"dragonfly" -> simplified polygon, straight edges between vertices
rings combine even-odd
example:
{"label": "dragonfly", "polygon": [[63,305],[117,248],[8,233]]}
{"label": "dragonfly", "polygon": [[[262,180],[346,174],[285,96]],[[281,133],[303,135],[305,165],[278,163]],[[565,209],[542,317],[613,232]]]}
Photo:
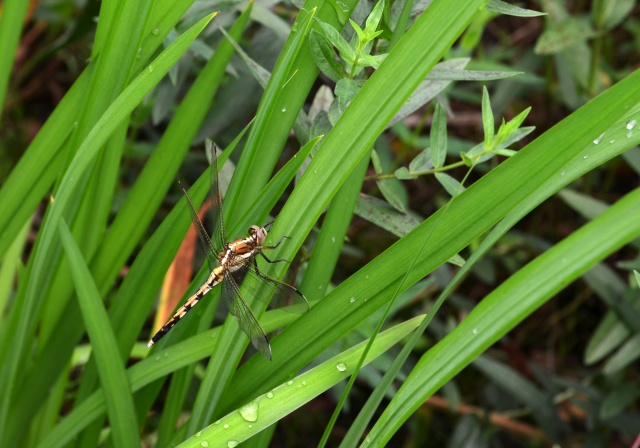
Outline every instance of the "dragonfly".
{"label": "dragonfly", "polygon": [[158,330],[148,343],[149,348],[164,336],[216,285],[221,284],[221,295],[228,310],[236,319],[239,326],[248,337],[256,350],[269,360],[273,359],[268,338],[242,293],[255,297],[265,303],[274,303],[276,307],[281,307],[286,311],[298,314],[306,312],[309,307],[306,297],[295,287],[266,275],[258,267],[256,257],[260,255],[267,263],[289,262],[283,259],[270,260],[263,251],[276,249],[288,236],[283,236],[274,246],[264,245],[268,234],[266,227],[270,227],[272,223],[263,226],[252,225],[248,230],[248,236],[227,243],[224,221],[222,202],[219,185],[217,161],[215,147],[211,150],[210,189],[214,226],[213,239],[208,235],[185,188],[180,184],[187,201],[192,220],[204,250],[211,273],[206,281],[174,314],[162,328]]}

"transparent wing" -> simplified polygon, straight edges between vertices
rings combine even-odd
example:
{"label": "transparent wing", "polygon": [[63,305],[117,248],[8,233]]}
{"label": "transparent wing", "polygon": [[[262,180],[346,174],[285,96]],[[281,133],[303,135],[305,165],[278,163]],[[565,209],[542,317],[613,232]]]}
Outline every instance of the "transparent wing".
{"label": "transparent wing", "polygon": [[210,239],[202,223],[184,186],[180,183],[182,189],[187,201],[193,223],[197,231],[200,242],[205,252],[208,264],[211,270],[212,270],[218,266],[217,254],[221,252],[222,246],[215,246]]}
{"label": "transparent wing", "polygon": [[238,285],[232,275],[228,271],[223,281],[221,294],[231,314],[236,317],[239,326],[249,338],[255,349],[261,353],[267,360],[272,360],[271,351],[268,339],[253,312],[247,304],[240,293]]}
{"label": "transparent wing", "polygon": [[276,280],[261,272],[258,268],[255,258],[253,257],[232,273],[237,283],[242,285],[244,289],[264,303],[269,304],[288,312],[299,314],[305,313],[309,308],[308,303],[304,295],[296,288],[286,283]]}
{"label": "transparent wing", "polygon": [[211,159],[210,176],[210,191],[212,202],[212,211],[211,211],[214,223],[213,236],[214,245],[222,250],[227,241],[224,223],[224,219],[222,205],[222,200],[218,178],[218,166],[216,152],[216,146],[214,144],[209,150]]}

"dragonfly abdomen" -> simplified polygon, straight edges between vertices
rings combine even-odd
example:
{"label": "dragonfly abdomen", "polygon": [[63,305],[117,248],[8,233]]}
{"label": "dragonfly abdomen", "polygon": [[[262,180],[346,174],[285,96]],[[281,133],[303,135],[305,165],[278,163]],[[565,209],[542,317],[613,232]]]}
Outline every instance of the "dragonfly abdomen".
{"label": "dragonfly abdomen", "polygon": [[218,268],[214,269],[205,283],[199,288],[197,292],[186,301],[184,305],[179,308],[169,320],[152,338],[148,343],[148,347],[150,347],[160,340],[170,330],[215,286],[222,281],[223,277],[222,270],[219,266]]}

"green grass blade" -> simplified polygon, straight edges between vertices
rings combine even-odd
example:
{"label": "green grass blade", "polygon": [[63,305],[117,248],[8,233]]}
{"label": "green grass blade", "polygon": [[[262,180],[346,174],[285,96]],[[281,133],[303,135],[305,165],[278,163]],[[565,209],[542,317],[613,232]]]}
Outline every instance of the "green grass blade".
{"label": "green grass blade", "polygon": [[3,327],[3,322],[13,286],[15,275],[21,264],[21,255],[25,246],[29,229],[32,221],[28,220],[23,226],[20,232],[5,254],[0,265],[0,328]]}
{"label": "green grass blade", "polygon": [[105,309],[102,300],[79,248],[76,244],[71,233],[63,219],[59,223],[59,232],[67,256],[78,295],[78,299],[97,364],[100,378],[104,391],[112,438],[116,447],[140,446],[140,442],[132,397],[123,365],[114,361],[120,358],[115,336],[113,332]]}
{"label": "green grass blade", "polygon": [[[276,387],[272,390],[227,415],[179,445],[181,447],[201,447],[204,442],[210,447],[225,447],[244,441],[273,424],[346,378],[353,373],[354,366],[362,355],[366,342],[353,347],[289,381]],[[364,364],[369,363],[387,350],[416,328],[424,316],[419,316],[394,327],[380,334],[368,354]]]}
{"label": "green grass blade", "polygon": [[[284,192],[286,188],[292,181],[313,149],[321,139],[322,135],[313,139],[303,146],[278,172],[263,189],[256,198],[249,210],[243,217],[239,219],[237,224],[230,228],[230,234],[238,234],[238,232],[244,232],[252,224],[264,222],[268,215]],[[277,240],[277,238],[270,237],[271,241]]]}
{"label": "green grass blade", "polygon": [[[602,146],[594,145],[593,139],[614,125],[616,132],[625,133],[624,121],[627,113],[640,97],[640,73],[634,73],[565,120],[562,126],[557,126],[536,140],[469,188],[452,202],[444,215],[439,211],[342,284],[272,341],[272,350],[280,353],[276,363],[266,364],[256,358],[249,360],[236,374],[230,387],[236,394],[227,396],[224,404],[232,407],[239,401],[248,401],[252,393],[265,390],[282,379],[277,369],[281,363],[289,369],[299,368],[386,303],[386,299],[392,294],[414,258],[419,257],[407,280],[406,288],[454,255],[517,207],[532,208],[548,196],[549,190],[539,193],[537,187],[551,181],[556,192],[566,181],[594,167],[591,163],[600,164],[636,143],[637,137],[617,139],[615,134],[610,138],[616,142]],[[330,139],[330,134],[285,206],[272,231],[279,235],[309,229],[326,201],[334,182],[339,182],[340,171],[348,169],[340,159],[322,151]],[[258,383],[249,372],[262,371],[268,380]],[[281,253],[286,259],[294,250],[295,237],[290,246],[284,247]],[[417,254],[425,238],[429,238],[429,253]],[[279,337],[299,341],[296,345],[280,344]],[[317,183],[304,182],[309,175],[317,178]],[[359,147],[361,143],[353,142],[349,154]],[[356,106],[355,99],[341,120]],[[284,230],[277,223],[288,224]],[[349,302],[352,297],[357,298],[355,303]]]}
{"label": "green grass blade", "polygon": [[128,114],[133,110],[184,52],[214,15],[209,15],[187,31],[166,50],[141,74],[134,80],[107,110],[84,140],[61,182],[56,199],[48,210],[36,249],[31,278],[28,283],[22,310],[11,347],[1,373],[0,426],[0,435],[5,433],[8,415],[17,375],[24,351],[34,331],[33,317],[38,315],[41,304],[39,293],[39,286],[48,268],[48,261],[52,254],[58,224],[63,212],[70,202],[81,176],[109,136]]}
{"label": "green grass blade", "polygon": [[359,163],[333,199],[327,212],[303,279],[300,285],[300,289],[311,300],[318,300],[323,297],[330,282],[348,230],[351,220],[345,219],[345,215],[352,215],[359,197],[364,177],[369,164],[369,154],[366,154]]}
{"label": "green grass blade", "polygon": [[[434,3],[417,21],[356,96],[329,134],[286,204],[272,230],[276,234],[294,235],[293,241],[279,252],[283,258],[290,258],[300,245],[303,237],[311,228],[337,190],[407,98],[469,22],[483,1],[461,2]],[[394,282],[390,279],[406,268],[406,254],[400,254],[407,246],[398,244],[387,251],[389,258],[382,256],[369,264],[379,290],[364,277],[366,269],[343,284],[310,311],[272,341],[273,352],[278,354],[277,360],[267,366],[254,356],[235,376],[229,390],[240,391],[232,397],[229,393],[224,402],[224,409],[250,398],[250,394],[265,390],[270,382],[282,374],[278,369],[294,370],[299,368],[356,324],[349,317],[382,305],[382,297],[375,294]],[[267,369],[272,374],[264,384],[257,386],[246,374],[250,368]],[[295,345],[281,343],[279,339],[288,331],[293,335],[282,340],[304,341]],[[315,335],[303,337],[302,321],[308,330],[313,326]],[[414,255],[416,242],[410,238],[405,240],[412,248],[407,250]],[[396,273],[390,273],[387,267],[391,261],[396,268]],[[335,323],[335,315],[345,316]],[[337,308],[330,312],[328,303]],[[370,113],[375,104],[376,114]],[[355,296],[357,305],[350,302]],[[313,311],[320,306],[323,312]],[[421,268],[429,266],[426,262]]]}
{"label": "green grass blade", "polygon": [[[76,81],[41,129],[0,190],[0,255],[4,253],[10,243],[15,237],[21,226],[29,217],[59,172],[59,164],[63,162],[59,154],[65,139],[76,125],[79,117],[78,111],[82,110],[91,82],[97,61],[94,60]],[[190,0],[176,3],[172,0],[156,0],[152,9],[150,23],[153,30],[148,33],[142,44],[140,54],[133,71],[135,73],[143,68],[158,46],[191,4]]]}
{"label": "green grass blade", "polygon": [[[126,370],[132,393],[138,391],[157,380],[198,361],[210,356],[214,348],[221,329],[219,327],[199,334],[165,349],[155,351],[152,355]],[[106,410],[104,392],[100,389],[95,392],[75,409],[38,445],[43,448],[51,448],[64,446],[93,421],[103,415]],[[271,332],[288,324],[296,318],[289,313],[276,310],[267,312],[261,322],[265,331]]]}
{"label": "green grass blade", "polygon": [[5,98],[10,75],[11,75],[13,64],[21,34],[29,2],[21,0],[8,0],[3,3],[3,9],[0,15],[0,115],[3,108]]}
{"label": "green grass blade", "polygon": [[[87,94],[83,102],[80,116],[78,129],[74,136],[73,150],[78,148],[100,117],[126,86],[133,70],[152,3],[141,0],[135,0],[116,4],[113,9],[111,1],[103,5],[103,9],[107,9],[108,13],[102,16],[98,24],[96,40],[93,57],[96,57],[96,65]],[[99,56],[95,53],[99,51]]]}
{"label": "green grass blade", "polygon": [[372,446],[384,445],[406,419],[432,394],[470,362],[551,297],[611,253],[640,235],[640,219],[629,219],[629,216],[637,216],[640,209],[640,188],[625,196],[604,213],[534,260],[511,277],[488,296],[465,318],[455,330],[422,357],[369,434],[368,439]]}
{"label": "green grass blade", "polygon": [[[118,335],[118,340],[122,361],[126,359],[154,302],[156,293],[180,243],[190,223],[189,215],[186,203],[182,200],[170,213],[140,252],[118,292],[109,311],[114,332]],[[47,344],[25,382],[28,386],[20,392],[21,399],[12,411],[13,421],[24,422],[34,413],[39,402],[39,397],[46,393],[53,378],[63,368],[83,330],[81,326],[60,322],[53,332],[60,337],[54,338]],[[205,198],[209,184],[208,173],[205,173],[190,190],[190,195],[195,204],[199,204]],[[93,361],[89,361],[85,369],[82,385],[83,390],[93,384],[97,375]],[[81,317],[77,306],[70,302],[62,314],[68,319],[80,321]],[[225,161],[245,132],[247,127],[220,157],[220,161]],[[187,325],[182,325],[170,333],[159,345],[179,335]],[[186,317],[185,321],[195,316],[196,312]]]}
{"label": "green grass blade", "polygon": [[[333,3],[316,0],[305,1],[303,9],[292,26],[292,31],[279,57],[261,101],[256,118],[256,123],[250,135],[240,160],[225,203],[225,210],[229,211],[226,216],[229,222],[233,222],[247,211],[248,207],[243,198],[256,196],[268,180],[275,166],[282,148],[311,88],[317,77],[318,69],[314,61],[307,41],[309,12],[313,10],[315,17],[340,29],[357,3],[353,0],[346,0],[340,4],[344,12]],[[305,34],[304,44],[297,42],[299,34]],[[317,28],[318,24],[312,23],[313,28]]]}
{"label": "green grass blade", "polygon": [[[230,60],[234,50],[232,45],[226,40],[220,44],[213,56],[205,66],[178,108],[171,122],[137,180],[104,239],[101,250],[101,254],[91,266],[96,278],[105,283],[111,283],[118,270],[128,258],[158,209],[174,179],[182,161],[198,131],[203,120],[222,81],[224,71]],[[251,9],[249,6],[236,21],[228,32],[236,39],[240,38],[249,20]],[[143,202],[146,206],[140,207]]]}
{"label": "green grass blade", "polygon": [[[221,396],[228,381],[241,357],[246,339],[234,318],[228,318],[225,323],[219,343],[211,361],[208,366],[193,407],[193,411],[186,430],[190,436],[209,423],[215,412]],[[295,56],[306,41],[306,38],[313,15],[313,11],[303,16],[298,32],[294,33],[290,46],[286,47],[271,77],[270,82],[280,85],[286,81],[284,77],[288,73]],[[234,193],[232,193],[234,183],[238,182],[239,172],[237,168],[224,201],[225,211],[232,209],[236,217],[241,211],[232,208]],[[273,108],[278,97],[278,92],[267,89],[263,98],[263,102]],[[260,113],[253,126],[249,139],[256,131],[256,126],[260,125]],[[235,222],[234,218],[225,213],[227,222]],[[260,309],[255,309],[257,316],[261,315]],[[252,177],[250,182],[259,182]],[[244,155],[246,156],[246,145]],[[256,195],[246,197],[256,197]]]}

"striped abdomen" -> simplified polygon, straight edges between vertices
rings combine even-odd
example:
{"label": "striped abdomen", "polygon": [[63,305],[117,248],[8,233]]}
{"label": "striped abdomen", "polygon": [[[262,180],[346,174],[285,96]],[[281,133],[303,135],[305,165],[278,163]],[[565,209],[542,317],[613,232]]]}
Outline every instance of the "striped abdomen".
{"label": "striped abdomen", "polygon": [[223,267],[218,267],[212,271],[211,274],[205,283],[199,288],[197,292],[186,301],[184,305],[179,308],[160,330],[158,330],[148,343],[148,347],[152,346],[169,332],[202,298],[214,287],[223,280]]}

